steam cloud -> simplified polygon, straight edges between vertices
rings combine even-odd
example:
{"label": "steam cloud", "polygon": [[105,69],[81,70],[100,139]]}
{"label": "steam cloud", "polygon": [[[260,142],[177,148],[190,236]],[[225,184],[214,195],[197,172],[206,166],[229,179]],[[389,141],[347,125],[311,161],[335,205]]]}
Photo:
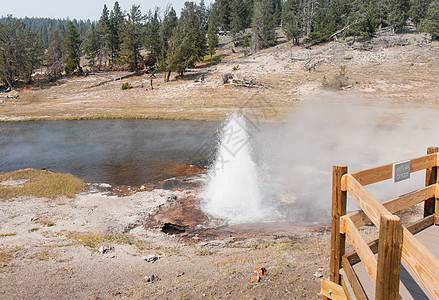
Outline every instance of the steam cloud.
{"label": "steam cloud", "polygon": [[[350,172],[353,171],[425,155],[427,147],[438,145],[439,120],[437,116],[437,108],[362,99],[355,95],[350,95],[343,98],[331,94],[327,94],[302,101],[283,124],[267,124],[261,127],[259,133],[255,132],[255,144],[254,148],[265,166],[265,181],[263,189],[272,195],[270,201],[276,205],[276,210],[283,219],[307,223],[328,223],[331,209],[332,165],[347,165]],[[408,180],[393,184],[390,180],[366,187],[380,202],[414,190],[423,186],[425,172],[416,172]],[[351,198],[348,202],[348,209],[353,210],[358,208]]]}

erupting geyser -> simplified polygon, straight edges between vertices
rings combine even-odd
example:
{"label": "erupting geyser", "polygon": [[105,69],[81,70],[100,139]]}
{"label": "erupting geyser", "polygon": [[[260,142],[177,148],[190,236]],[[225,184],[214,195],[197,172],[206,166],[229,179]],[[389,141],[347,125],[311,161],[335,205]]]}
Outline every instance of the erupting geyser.
{"label": "erupting geyser", "polygon": [[209,181],[205,189],[203,197],[204,199],[203,209],[207,212],[215,216],[227,219],[232,224],[250,222],[258,220],[264,217],[268,212],[268,208],[263,205],[264,199],[261,186],[260,173],[256,164],[252,158],[251,141],[252,137],[247,128],[245,118],[241,115],[233,114],[226,121],[224,126],[221,131],[216,160],[209,173]]}

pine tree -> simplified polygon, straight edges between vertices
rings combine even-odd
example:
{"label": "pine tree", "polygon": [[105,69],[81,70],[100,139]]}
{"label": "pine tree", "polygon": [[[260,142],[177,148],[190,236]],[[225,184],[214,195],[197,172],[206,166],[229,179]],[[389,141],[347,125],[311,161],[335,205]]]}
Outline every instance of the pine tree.
{"label": "pine tree", "polygon": [[426,32],[430,33],[432,35],[432,39],[439,40],[439,0],[433,0],[428,7],[425,18],[422,22],[422,29]]}
{"label": "pine tree", "polygon": [[208,49],[209,53],[211,57],[212,58],[218,45],[219,40],[216,26],[214,26],[213,22],[209,22],[208,33],[207,31]]}
{"label": "pine tree", "polygon": [[231,15],[230,14],[231,11],[230,6],[230,0],[216,0],[213,5],[212,8],[211,17],[216,27],[223,31],[227,31],[230,30]]}
{"label": "pine tree", "polygon": [[82,74],[82,69],[80,65],[81,46],[81,42],[79,34],[76,27],[71,20],[66,27],[65,37],[62,44],[63,48],[63,51],[65,55],[65,71],[67,75],[77,70]]}
{"label": "pine tree", "polygon": [[317,7],[313,22],[312,31],[309,36],[312,40],[324,40],[332,34],[337,31],[337,27],[336,18],[334,14],[333,9],[331,9],[331,5]]}
{"label": "pine tree", "polygon": [[43,47],[40,37],[29,29],[23,22],[9,15],[6,20],[5,24],[0,24],[0,81],[10,87],[12,87],[16,80],[25,80],[29,83],[32,78],[31,76],[35,68],[40,66],[43,55]]}
{"label": "pine tree", "polygon": [[243,0],[231,0],[230,5],[230,30],[231,32],[234,36],[248,27],[247,21],[248,19],[248,10],[247,3]]}
{"label": "pine tree", "polygon": [[387,24],[393,28],[394,32],[398,29],[403,27],[408,19],[409,4],[409,0],[386,0],[385,4],[386,20]]}
{"label": "pine tree", "polygon": [[27,53],[27,59],[25,62],[24,76],[25,75],[28,83],[32,82],[32,75],[36,68],[40,67],[44,59],[44,48],[40,37],[35,33],[28,29],[26,35],[27,35],[26,42],[26,46],[25,50]]}
{"label": "pine tree", "polygon": [[273,2],[272,2],[274,14],[273,15],[273,20],[275,24],[275,26],[277,26],[281,25],[282,13],[282,0],[273,0]]}
{"label": "pine tree", "polygon": [[104,58],[111,58],[111,25],[109,16],[109,12],[107,7],[104,3],[104,6],[98,24],[100,34],[101,42],[101,53]]}
{"label": "pine tree", "polygon": [[172,35],[173,31],[177,25],[178,23],[178,19],[175,11],[171,6],[167,11],[163,20],[162,24],[160,28],[160,35],[162,44],[165,44],[169,40]]}
{"label": "pine tree", "polygon": [[352,25],[345,33],[345,35],[352,35],[356,36],[358,35],[367,38],[369,38],[373,36],[379,23],[379,9],[378,4],[376,0],[357,0],[353,2],[351,12],[348,18],[348,24]]}
{"label": "pine tree", "polygon": [[64,68],[64,64],[63,55],[61,47],[61,41],[59,33],[56,29],[52,31],[50,38],[50,43],[47,52],[47,72],[50,78],[55,79],[62,74]]}
{"label": "pine tree", "polygon": [[287,0],[284,5],[282,12],[282,27],[286,35],[288,40],[292,40],[295,45],[299,45],[299,41],[303,34],[303,15],[302,17],[303,9],[302,4],[300,0]]}
{"label": "pine tree", "polygon": [[206,30],[208,29],[208,24],[209,14],[206,8],[204,0],[201,0],[199,5],[196,8],[196,12],[200,20],[201,27]]}
{"label": "pine tree", "polygon": [[194,9],[190,6],[186,6],[182,11],[180,21],[176,28],[174,29],[173,34],[169,41],[169,47],[166,59],[166,65],[167,71],[176,71],[182,76],[186,68],[190,67],[194,67],[196,62],[203,60],[205,55],[207,54],[207,47],[206,34],[204,30],[201,26],[200,20]]}
{"label": "pine tree", "polygon": [[276,10],[275,0],[256,0],[254,3],[253,21],[252,28],[253,26],[252,50],[255,51],[275,45],[276,41],[276,32],[275,34],[276,20],[272,17],[276,13],[275,8]]}
{"label": "pine tree", "polygon": [[100,36],[99,31],[96,27],[95,24],[91,24],[89,31],[84,43],[84,53],[89,61],[89,66],[94,67],[97,63],[101,61],[101,56],[102,58],[101,51],[102,45]]}
{"label": "pine tree", "polygon": [[111,61],[112,64],[115,64],[120,57],[120,53],[121,47],[122,42],[121,33],[123,29],[122,27],[124,23],[124,13],[122,12],[118,2],[116,1],[114,4],[113,10],[111,11],[109,19],[109,45]]}
{"label": "pine tree", "polygon": [[168,47],[169,49],[168,43],[172,35],[174,30],[178,24],[178,19],[175,11],[172,7],[168,7],[165,15],[164,19],[160,28],[161,48],[161,52],[158,58],[156,65],[158,69],[163,71],[167,71],[167,75],[164,77],[164,81],[167,82],[169,81],[170,73],[171,70],[168,67],[167,63]]}
{"label": "pine tree", "polygon": [[411,20],[415,25],[417,27],[419,26],[421,22],[425,17],[427,13],[427,10],[432,0],[410,0],[410,5],[409,16]]}
{"label": "pine tree", "polygon": [[123,53],[125,54],[126,60],[129,64],[131,70],[138,70],[141,59],[140,51],[141,45],[141,38],[143,22],[145,18],[142,14],[140,10],[140,6],[133,5],[127,17],[124,28],[124,36],[122,46]]}
{"label": "pine tree", "polygon": [[147,25],[146,38],[145,45],[146,49],[150,51],[150,55],[154,57],[154,58],[158,58],[160,56],[161,52],[160,28],[160,25],[158,17],[158,11],[156,10],[151,16],[149,21]]}

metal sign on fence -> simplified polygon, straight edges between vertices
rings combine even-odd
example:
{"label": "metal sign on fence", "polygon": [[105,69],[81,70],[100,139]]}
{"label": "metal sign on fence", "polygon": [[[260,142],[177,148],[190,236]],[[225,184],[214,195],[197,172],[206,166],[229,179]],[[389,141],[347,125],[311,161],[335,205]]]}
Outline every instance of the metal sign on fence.
{"label": "metal sign on fence", "polygon": [[405,161],[403,162],[401,162],[393,164],[393,181],[394,183],[402,181],[410,178],[411,161]]}

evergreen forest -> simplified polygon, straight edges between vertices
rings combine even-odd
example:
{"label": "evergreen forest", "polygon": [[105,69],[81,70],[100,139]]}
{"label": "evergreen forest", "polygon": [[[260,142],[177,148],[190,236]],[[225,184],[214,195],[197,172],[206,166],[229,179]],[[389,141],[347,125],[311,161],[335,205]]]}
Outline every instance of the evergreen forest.
{"label": "evergreen forest", "polygon": [[[0,18],[0,81],[4,86],[11,87],[18,82],[31,82],[36,69],[44,68],[49,81],[65,75],[84,72],[84,66],[88,70],[99,71],[128,69],[134,71],[147,68],[167,72],[166,81],[172,71],[183,74],[186,69],[194,67],[197,63],[214,55],[219,42],[219,35],[231,35],[233,39],[253,52],[276,45],[277,41],[277,30],[282,30],[288,39],[295,45],[325,42],[337,37],[345,36],[354,36],[363,39],[370,39],[379,28],[388,28],[396,34],[408,24],[415,26],[418,31],[430,33],[433,39],[439,39],[439,0],[234,0],[216,0],[208,7],[203,0],[198,3],[186,1],[179,15],[172,6],[142,12],[139,5],[134,5],[127,11],[123,11],[117,0],[112,7],[103,6],[99,20],[61,20],[45,18],[27,18],[17,19],[10,15]],[[86,58],[86,66],[81,65],[81,58]]]}

